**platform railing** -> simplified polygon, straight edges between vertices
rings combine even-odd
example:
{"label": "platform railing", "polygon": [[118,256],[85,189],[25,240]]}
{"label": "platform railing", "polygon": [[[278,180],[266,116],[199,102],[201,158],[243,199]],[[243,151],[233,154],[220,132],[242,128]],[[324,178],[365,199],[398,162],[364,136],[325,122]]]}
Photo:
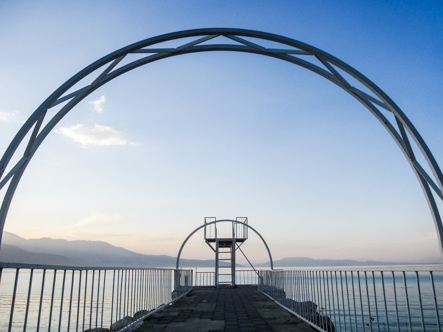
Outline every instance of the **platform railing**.
{"label": "platform railing", "polygon": [[[236,275],[235,279],[237,285],[258,285],[259,278],[257,274],[254,270],[236,270]],[[194,286],[215,286],[215,272],[209,272],[197,271],[195,274]]]}
{"label": "platform railing", "polygon": [[439,268],[430,270],[423,267],[411,270],[393,269],[388,270],[380,269],[348,269],[276,271],[259,271],[259,289],[280,304],[310,324],[325,331],[399,331],[441,331],[443,318],[443,270]]}
{"label": "platform railing", "polygon": [[144,268],[109,268],[87,267],[83,268],[63,266],[20,264],[0,263],[0,331],[51,331],[85,331],[96,328],[107,328],[116,331],[125,331],[129,328],[140,323],[147,317],[190,291],[192,287],[193,270],[183,270]]}

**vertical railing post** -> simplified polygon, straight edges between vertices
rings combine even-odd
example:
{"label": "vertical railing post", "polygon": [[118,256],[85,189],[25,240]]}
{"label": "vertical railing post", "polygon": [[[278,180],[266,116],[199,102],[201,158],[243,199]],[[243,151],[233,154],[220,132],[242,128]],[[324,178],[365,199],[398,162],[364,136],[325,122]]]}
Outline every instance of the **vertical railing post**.
{"label": "vertical railing post", "polygon": [[52,330],[51,329],[52,316],[53,308],[54,297],[56,281],[57,271],[55,268],[54,271],[53,283],[51,296],[50,309],[49,320],[48,327],[48,331]]}
{"label": "vertical railing post", "polygon": [[67,332],[69,332],[70,328],[71,319],[72,305],[73,298],[74,280],[75,270],[72,270],[71,287],[70,293],[69,308],[68,319],[67,328]]}
{"label": "vertical railing post", "polygon": [[359,296],[360,301],[361,317],[363,329],[363,332],[365,331],[364,315],[363,308],[363,303],[361,287],[360,273],[361,272],[357,271],[358,284]]}
{"label": "vertical railing post", "polygon": [[78,294],[77,311],[77,317],[76,328],[76,332],[78,332],[79,324],[79,315],[80,311],[81,293],[81,288],[82,274],[82,270],[79,270],[79,287]]}
{"label": "vertical railing post", "polygon": [[313,310],[309,310],[310,320],[311,322],[315,323],[316,317],[317,319],[316,311],[316,307],[314,307],[314,303],[317,306],[316,294],[315,289],[315,283],[314,274],[313,270],[308,272],[310,280],[311,296],[311,301],[313,302],[312,309]]}
{"label": "vertical railing post", "polygon": [[328,302],[329,295],[327,295],[326,283],[325,278],[325,273],[323,270],[321,274],[323,286],[324,304],[324,308],[326,313],[326,317],[324,314],[323,317],[324,327],[327,331],[327,314],[329,309]]}
{"label": "vertical railing post", "polygon": [[[330,294],[329,279],[329,275],[330,275],[328,271],[326,271],[326,282],[327,288],[328,306],[328,311],[329,324],[332,332],[333,329],[332,324],[331,306]],[[333,297],[333,293],[332,291],[332,295]],[[332,284],[332,279],[331,282]]]}
{"label": "vertical railing post", "polygon": [[62,286],[62,290],[60,304],[59,322],[58,330],[61,331],[62,317],[63,310],[64,292],[66,276],[66,269],[64,269],[63,276]]}
{"label": "vertical railing post", "polygon": [[396,288],[395,275],[394,271],[392,271],[393,285],[394,295],[395,307],[396,317],[397,327],[397,331],[400,332],[400,328],[399,315],[398,308],[397,293]]}
{"label": "vertical railing post", "polygon": [[438,332],[441,332],[440,320],[439,316],[439,312],[437,300],[435,289],[433,273],[434,272],[430,271],[430,277],[432,289],[433,298],[434,302],[434,306],[436,315],[437,326],[438,328]]}
{"label": "vertical railing post", "polygon": [[412,326],[411,319],[410,308],[408,292],[407,287],[406,274],[404,270],[403,272],[403,277],[405,292],[406,300],[407,310],[408,318],[409,328],[410,332],[412,332]]}
{"label": "vertical railing post", "polygon": [[148,283],[148,270],[146,269],[142,270],[144,271],[144,308],[148,310],[149,308],[148,296],[149,292]]}
{"label": "vertical railing post", "polygon": [[118,311],[116,307],[116,321],[117,321],[122,317],[121,312],[122,303],[123,291],[123,274],[124,270],[123,269],[119,269],[119,284],[116,286],[120,287],[117,289],[118,300],[117,298],[118,306]]}
{"label": "vertical railing post", "polygon": [[85,286],[83,304],[83,320],[82,325],[84,331],[85,329],[85,322],[86,308],[87,296],[87,292],[88,270],[85,270]]}
{"label": "vertical railing post", "polygon": [[15,302],[16,298],[17,287],[19,274],[20,269],[18,268],[17,267],[15,276],[14,287],[12,297],[10,313],[10,317],[8,329],[8,332],[12,331],[13,318]]}
{"label": "vertical railing post", "polygon": [[114,303],[115,285],[115,275],[116,270],[114,268],[113,273],[112,288],[111,303],[111,307],[110,318],[111,324],[113,321],[113,317]]}
{"label": "vertical railing post", "polygon": [[376,288],[375,279],[375,275],[373,270],[372,272],[373,290],[374,294],[375,308],[376,311],[377,327],[380,332],[379,314],[378,310],[377,297]]}
{"label": "vertical railing post", "polygon": [[134,307],[134,270],[132,269],[129,270],[130,276],[128,283],[128,316],[132,316]]}
{"label": "vertical railing post", "polygon": [[387,332],[390,332],[389,320],[388,316],[387,303],[385,287],[384,276],[383,271],[381,271],[382,288],[383,292],[384,307],[385,311],[386,323],[387,328]]}
{"label": "vertical railing post", "polygon": [[104,308],[105,306],[105,298],[106,282],[106,278],[108,270],[104,270],[103,286],[102,303],[101,319],[100,328],[103,328]]}
{"label": "vertical railing post", "polygon": [[419,278],[419,274],[417,270],[416,272],[416,276],[418,295],[419,302],[420,314],[422,326],[423,331],[425,331],[425,324],[424,320],[423,307],[421,293],[420,283]]}
{"label": "vertical railing post", "polygon": [[[315,302],[317,307],[316,310],[317,312],[320,308],[319,307],[320,305],[318,289],[318,283],[316,271],[312,271],[313,287],[314,298],[314,302]],[[318,314],[315,314],[314,318],[314,322],[318,327],[320,323],[319,324],[320,319]]]}
{"label": "vertical railing post", "polygon": [[93,328],[92,327],[92,318],[93,306],[94,290],[95,272],[95,270],[92,270],[92,274],[91,291],[90,309],[89,324],[89,329]]}
{"label": "vertical railing post", "polygon": [[354,315],[355,331],[358,331],[357,313],[356,307],[355,290],[354,278],[353,271],[351,271],[351,275],[352,289],[353,301],[354,311]]}
{"label": "vertical railing post", "polygon": [[[126,300],[127,286],[127,277],[128,271],[126,268],[124,271],[124,284],[123,288],[124,292],[122,297],[123,301],[123,315],[120,317],[122,318],[127,315],[126,309],[126,305],[127,299]],[[123,271],[122,272],[123,274]]]}
{"label": "vertical railing post", "polygon": [[[338,288],[338,284],[337,271],[334,271],[334,275],[336,291],[337,307],[339,322],[339,327],[340,331],[342,330],[340,308],[339,293]],[[335,321],[335,324],[337,324],[337,321]]]}
{"label": "vertical railing post", "polygon": [[40,299],[38,315],[37,323],[37,327],[36,328],[37,332],[39,331],[40,325],[41,314],[43,298],[44,290],[45,277],[46,273],[46,269],[44,269],[43,272],[42,279],[42,283]]}
{"label": "vertical railing post", "polygon": [[[346,318],[346,313],[344,295],[343,282],[342,275],[342,271],[340,271],[340,281],[342,298],[343,318],[345,332],[347,331]],[[349,295],[346,286],[346,295],[348,302],[348,311],[349,309]],[[349,310],[349,317],[351,316]],[[346,285],[347,287],[347,283],[346,281]],[[350,327],[351,329],[351,324]]]}
{"label": "vertical railing post", "polygon": [[368,284],[367,277],[367,273],[365,270],[364,274],[365,280],[366,292],[368,307],[368,313],[369,319],[370,331],[374,330],[373,329],[372,326],[372,322],[373,318],[371,313],[371,309],[370,300]]}
{"label": "vertical railing post", "polygon": [[[329,273],[331,284],[331,293],[333,308],[334,324],[335,326],[337,321],[336,314],[335,305],[334,294],[334,290],[333,275],[331,270]],[[333,329],[332,324],[332,317],[330,317],[331,325],[331,330]]]}
{"label": "vertical railing post", "polygon": [[174,290],[177,291],[180,289],[180,285],[181,271],[176,269],[174,271]]}
{"label": "vertical railing post", "polygon": [[101,270],[99,268],[98,273],[97,291],[96,308],[96,312],[95,328],[99,327],[98,326],[98,316],[99,308],[100,290],[101,274]]}
{"label": "vertical railing post", "polygon": [[24,322],[23,331],[25,332],[27,327],[27,323],[29,310],[30,301],[32,285],[33,275],[34,269],[31,269],[30,274],[30,278],[29,282],[27,299],[26,306]]}

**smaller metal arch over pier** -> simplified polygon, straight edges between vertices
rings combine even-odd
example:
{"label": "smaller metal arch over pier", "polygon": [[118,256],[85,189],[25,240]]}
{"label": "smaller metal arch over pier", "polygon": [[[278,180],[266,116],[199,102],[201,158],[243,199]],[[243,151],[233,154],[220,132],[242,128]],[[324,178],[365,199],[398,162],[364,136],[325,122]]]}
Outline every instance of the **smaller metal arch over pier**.
{"label": "smaller metal arch over pier", "polygon": [[[237,220],[227,219],[216,220],[208,222],[207,221],[208,218],[205,218],[205,223],[197,228],[189,234],[182,244],[180,248],[177,256],[176,265],[176,269],[179,270],[180,264],[180,258],[184,247],[189,239],[198,231],[203,228],[205,228],[205,240],[212,249],[216,254],[216,271],[215,276],[216,280],[215,283],[218,287],[219,282],[218,277],[218,264],[219,252],[218,241],[216,233],[213,237],[209,236],[209,238],[206,233],[206,228],[211,226],[215,226],[219,223],[232,223],[234,229],[234,225],[243,227],[247,229],[250,229],[257,234],[262,241],[268,253],[269,258],[270,262],[270,267],[273,271],[273,261],[271,253],[269,248],[266,242],[260,233],[252,227],[247,223],[247,218],[237,218]],[[235,286],[235,257],[231,263],[231,265],[233,278],[231,280],[232,285]],[[234,252],[234,258],[235,256],[235,241],[236,237],[235,232],[233,229],[232,240],[234,241],[230,243]],[[246,239],[243,231],[239,242],[244,243]],[[218,242],[215,250],[209,243],[209,241],[214,242]],[[223,243],[229,240],[226,238],[220,239]]]}

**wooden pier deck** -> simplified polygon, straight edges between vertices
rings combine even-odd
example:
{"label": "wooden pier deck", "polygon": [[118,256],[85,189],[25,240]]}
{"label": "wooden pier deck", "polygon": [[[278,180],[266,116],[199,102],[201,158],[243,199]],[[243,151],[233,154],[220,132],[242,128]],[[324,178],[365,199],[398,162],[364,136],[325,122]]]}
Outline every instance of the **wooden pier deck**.
{"label": "wooden pier deck", "polygon": [[190,331],[194,332],[201,331],[285,331],[296,331],[311,332],[316,330],[281,307],[260,292],[256,286],[239,286],[235,288],[229,287],[218,288],[212,287],[196,287],[186,296],[171,306],[149,317],[137,331]]}

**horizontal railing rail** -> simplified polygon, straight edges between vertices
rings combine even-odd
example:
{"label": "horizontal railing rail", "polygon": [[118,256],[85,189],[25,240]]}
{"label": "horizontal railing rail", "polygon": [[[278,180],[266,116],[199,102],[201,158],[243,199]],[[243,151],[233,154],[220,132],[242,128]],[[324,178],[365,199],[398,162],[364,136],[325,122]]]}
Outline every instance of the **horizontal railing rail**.
{"label": "horizontal railing rail", "polygon": [[[343,266],[335,267],[331,266],[321,267],[297,267],[296,270],[299,271],[328,271],[337,272],[341,271],[354,272],[373,272],[371,271],[378,272],[401,272],[405,271],[410,272],[427,272],[431,271],[438,272],[443,272],[443,264],[425,264],[421,265],[417,264],[418,265],[390,265],[382,266],[384,265],[374,266],[363,266],[341,267]],[[287,271],[294,270],[296,269],[283,268],[285,269],[274,268],[273,271]]]}
{"label": "horizontal railing rail", "polygon": [[155,268],[127,268],[81,267],[27,264],[0,263],[0,331],[24,330],[45,331],[53,330],[64,331],[85,331],[97,328],[106,328],[116,331],[126,331],[128,327],[136,325],[160,308],[176,300],[191,290],[193,282],[193,271]]}
{"label": "horizontal railing rail", "polygon": [[318,329],[325,331],[389,331],[442,331],[443,295],[443,271],[441,267],[431,270],[425,267],[416,267],[409,269],[391,268],[383,267],[375,269],[362,268],[330,269],[314,269],[287,271],[259,271],[259,289],[278,303]]}

